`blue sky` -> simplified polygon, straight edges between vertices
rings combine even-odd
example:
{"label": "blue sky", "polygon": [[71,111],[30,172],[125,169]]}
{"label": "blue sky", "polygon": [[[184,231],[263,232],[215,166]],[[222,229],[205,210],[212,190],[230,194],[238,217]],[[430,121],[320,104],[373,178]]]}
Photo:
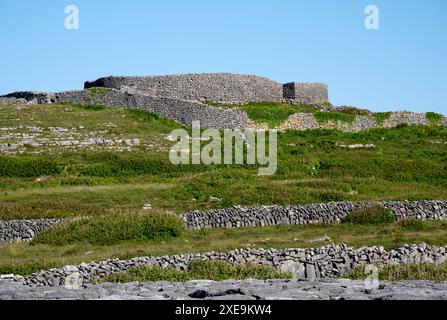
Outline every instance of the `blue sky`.
{"label": "blue sky", "polygon": [[[328,83],[331,102],[369,108],[375,111],[403,109],[447,113],[447,40],[447,0],[393,0],[373,1],[351,0],[332,1],[328,0],[301,1],[295,0],[240,0],[138,1],[72,0],[68,1],[0,0],[0,94],[18,90],[55,91],[81,89],[84,81],[108,75],[149,75],[206,72],[230,72],[262,75],[280,82],[299,81]],[[364,26],[364,8],[371,3],[377,5],[380,11],[380,30],[366,30]],[[65,5],[76,4],[80,10],[79,30],[65,30]]]}

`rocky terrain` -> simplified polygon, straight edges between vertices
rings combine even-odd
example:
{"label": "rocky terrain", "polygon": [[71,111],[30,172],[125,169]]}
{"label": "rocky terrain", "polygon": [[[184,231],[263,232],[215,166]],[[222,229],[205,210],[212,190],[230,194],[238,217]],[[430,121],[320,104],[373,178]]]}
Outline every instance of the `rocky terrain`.
{"label": "rocky terrain", "polygon": [[408,281],[392,282],[380,281],[377,286],[371,288],[362,280],[329,280],[269,280],[265,281],[257,280],[247,280],[239,281],[231,280],[219,282],[204,280],[181,283],[164,282],[146,283],[132,282],[134,283],[117,284],[107,283],[95,285],[71,286],[39,287],[31,288],[5,280],[0,280],[0,300],[55,299],[78,300],[192,300],[311,300],[441,300],[447,299],[447,284],[424,281]]}

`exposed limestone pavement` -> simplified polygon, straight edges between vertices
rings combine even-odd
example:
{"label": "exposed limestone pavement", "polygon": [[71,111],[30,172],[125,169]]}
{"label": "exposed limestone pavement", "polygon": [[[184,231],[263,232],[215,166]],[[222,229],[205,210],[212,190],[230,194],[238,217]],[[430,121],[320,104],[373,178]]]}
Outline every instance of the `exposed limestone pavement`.
{"label": "exposed limestone pavement", "polygon": [[77,288],[64,286],[32,288],[5,280],[0,280],[0,300],[33,299],[96,300],[98,299],[109,300],[197,300],[201,299],[210,300],[329,300],[391,300],[396,299],[413,300],[432,299],[443,300],[447,299],[447,283],[434,283],[426,281],[379,282],[376,287],[371,287],[363,280],[341,280],[266,280],[246,280],[240,281],[230,280],[219,282],[204,280],[192,281],[181,283],[164,282],[146,283],[140,283],[136,282],[121,284],[106,283],[97,285],[85,285]]}

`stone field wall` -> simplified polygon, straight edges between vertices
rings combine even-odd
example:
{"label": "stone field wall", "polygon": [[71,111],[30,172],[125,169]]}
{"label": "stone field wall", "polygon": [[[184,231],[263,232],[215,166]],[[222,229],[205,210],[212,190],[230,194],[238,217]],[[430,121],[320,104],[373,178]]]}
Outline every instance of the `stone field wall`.
{"label": "stone field wall", "polygon": [[206,212],[193,211],[182,215],[182,220],[188,229],[213,228],[232,228],[248,226],[257,226],[286,225],[291,224],[300,225],[313,224],[336,223],[341,222],[349,213],[358,208],[369,206],[377,205],[385,207],[391,210],[395,215],[397,220],[409,218],[428,220],[443,220],[447,219],[447,201],[419,201],[393,202],[337,202],[318,204],[281,206],[275,205],[271,206],[249,207],[242,207],[238,206],[232,208],[211,210]]}
{"label": "stone field wall", "polygon": [[148,96],[148,95],[135,94],[119,90],[109,90],[101,94],[94,94],[87,89],[82,91],[76,91],[56,93],[56,102],[62,102],[66,101],[83,104],[94,103],[112,107],[118,107],[137,108],[156,113],[185,125],[191,126],[192,121],[200,121],[201,126],[205,128],[215,128],[219,129],[230,128],[245,128],[250,122],[248,116],[244,113],[238,110],[213,107],[197,102],[173,99],[169,98]]}
{"label": "stone field wall", "polygon": [[61,221],[57,219],[41,219],[39,220],[22,220],[4,221],[0,221],[0,244],[22,242],[28,242],[32,240],[35,235],[41,232],[50,228]]}
{"label": "stone field wall", "polygon": [[218,260],[225,261],[233,265],[242,264],[259,264],[271,266],[292,274],[297,279],[311,279],[332,278],[342,276],[360,265],[375,263],[386,265],[390,264],[429,263],[441,264],[447,260],[447,247],[437,247],[424,244],[414,245],[408,245],[389,251],[377,246],[355,249],[344,244],[305,249],[238,249],[224,253],[213,252],[155,257],[140,257],[127,260],[111,259],[99,262],[86,263],[76,266],[67,266],[62,268],[40,271],[24,277],[10,275],[9,279],[30,286],[52,286],[63,285],[67,279],[75,280],[88,283],[112,274],[124,272],[133,267],[154,266],[184,270],[188,268],[189,263],[193,260]]}
{"label": "stone field wall", "polygon": [[[266,226],[295,224],[296,225],[319,224],[336,223],[341,222],[353,209],[374,205],[380,205],[390,209],[395,215],[397,220],[408,218],[427,220],[447,220],[447,201],[415,201],[413,202],[338,202],[318,204],[281,206],[237,207],[201,212],[197,211],[186,213],[180,217],[187,229],[216,228],[234,228],[248,226],[255,226],[262,227]],[[37,234],[62,221],[55,219],[44,219],[42,220],[30,220],[0,221],[0,243],[25,242],[29,241]]]}
{"label": "stone field wall", "polygon": [[[429,125],[430,123],[427,119],[425,113],[419,113],[403,111],[399,111],[390,113],[390,117],[384,121],[382,125],[380,125],[370,116],[361,115],[355,116],[354,122],[350,123],[341,121],[334,122],[332,121],[322,122],[318,121],[312,113],[296,113],[292,115],[282,124],[278,128],[279,131],[290,130],[328,129],[336,129],[347,132],[355,132],[375,128],[383,127],[388,128],[395,127],[401,124],[414,125]],[[439,125],[447,125],[447,117],[443,116],[442,120],[439,123]]]}

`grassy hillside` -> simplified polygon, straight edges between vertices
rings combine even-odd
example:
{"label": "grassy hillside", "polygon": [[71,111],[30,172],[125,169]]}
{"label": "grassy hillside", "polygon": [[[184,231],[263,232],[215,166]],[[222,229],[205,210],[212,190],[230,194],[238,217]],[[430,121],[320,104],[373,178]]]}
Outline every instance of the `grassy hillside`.
{"label": "grassy hillside", "polygon": [[[19,110],[10,106],[0,106],[0,144],[16,144],[24,140],[49,142],[38,146],[26,145],[13,156],[6,154],[12,150],[2,148],[0,158],[0,219],[70,216],[101,214],[112,211],[140,209],[149,202],[154,209],[182,212],[187,210],[226,207],[238,204],[248,205],[265,204],[295,204],[347,200],[392,200],[447,199],[447,128],[438,126],[402,126],[391,129],[376,129],[355,133],[345,133],[333,130],[291,131],[278,134],[278,169],[275,175],[268,177],[259,177],[255,166],[236,166],[172,165],[168,158],[169,147],[175,143],[164,139],[170,131],[181,126],[174,122],[143,111],[67,105],[26,106]],[[109,139],[115,141],[138,139],[139,145],[124,144],[75,146],[51,145],[52,141],[83,140]],[[353,144],[374,144],[374,148],[351,149],[344,147]],[[31,131],[27,126],[39,127],[39,131]],[[220,200],[211,201],[215,197]]]}
{"label": "grassy hillside", "polygon": [[[333,130],[291,131],[278,133],[278,170],[274,176],[258,177],[256,166],[239,165],[172,165],[168,158],[168,149],[175,143],[166,138],[171,131],[182,126],[173,121],[142,111],[65,104],[61,105],[30,105],[19,109],[12,106],[0,106],[0,216],[1,220],[50,217],[86,217],[71,224],[58,227],[41,234],[30,244],[0,245],[0,273],[29,273],[41,269],[113,257],[128,258],[144,255],[162,255],[186,252],[225,251],[240,247],[315,247],[323,244],[308,241],[327,234],[334,243],[344,242],[353,246],[380,245],[391,248],[407,243],[423,242],[439,245],[447,243],[446,222],[425,222],[421,224],[388,223],[377,225],[342,224],[338,225],[294,226],[186,231],[174,222],[145,216],[154,212],[179,213],[196,209],[220,208],[237,205],[299,204],[347,200],[400,200],[447,199],[447,128],[439,126],[401,126],[391,129],[373,129],[352,134]],[[304,112],[318,112],[307,106],[290,106],[277,110],[256,104],[243,107],[249,115],[276,123],[298,109]],[[360,144],[373,146],[368,148],[348,148]],[[336,117],[347,117],[350,113],[334,113]],[[386,114],[376,114],[377,119],[386,119]],[[149,203],[153,210],[141,210]]]}

